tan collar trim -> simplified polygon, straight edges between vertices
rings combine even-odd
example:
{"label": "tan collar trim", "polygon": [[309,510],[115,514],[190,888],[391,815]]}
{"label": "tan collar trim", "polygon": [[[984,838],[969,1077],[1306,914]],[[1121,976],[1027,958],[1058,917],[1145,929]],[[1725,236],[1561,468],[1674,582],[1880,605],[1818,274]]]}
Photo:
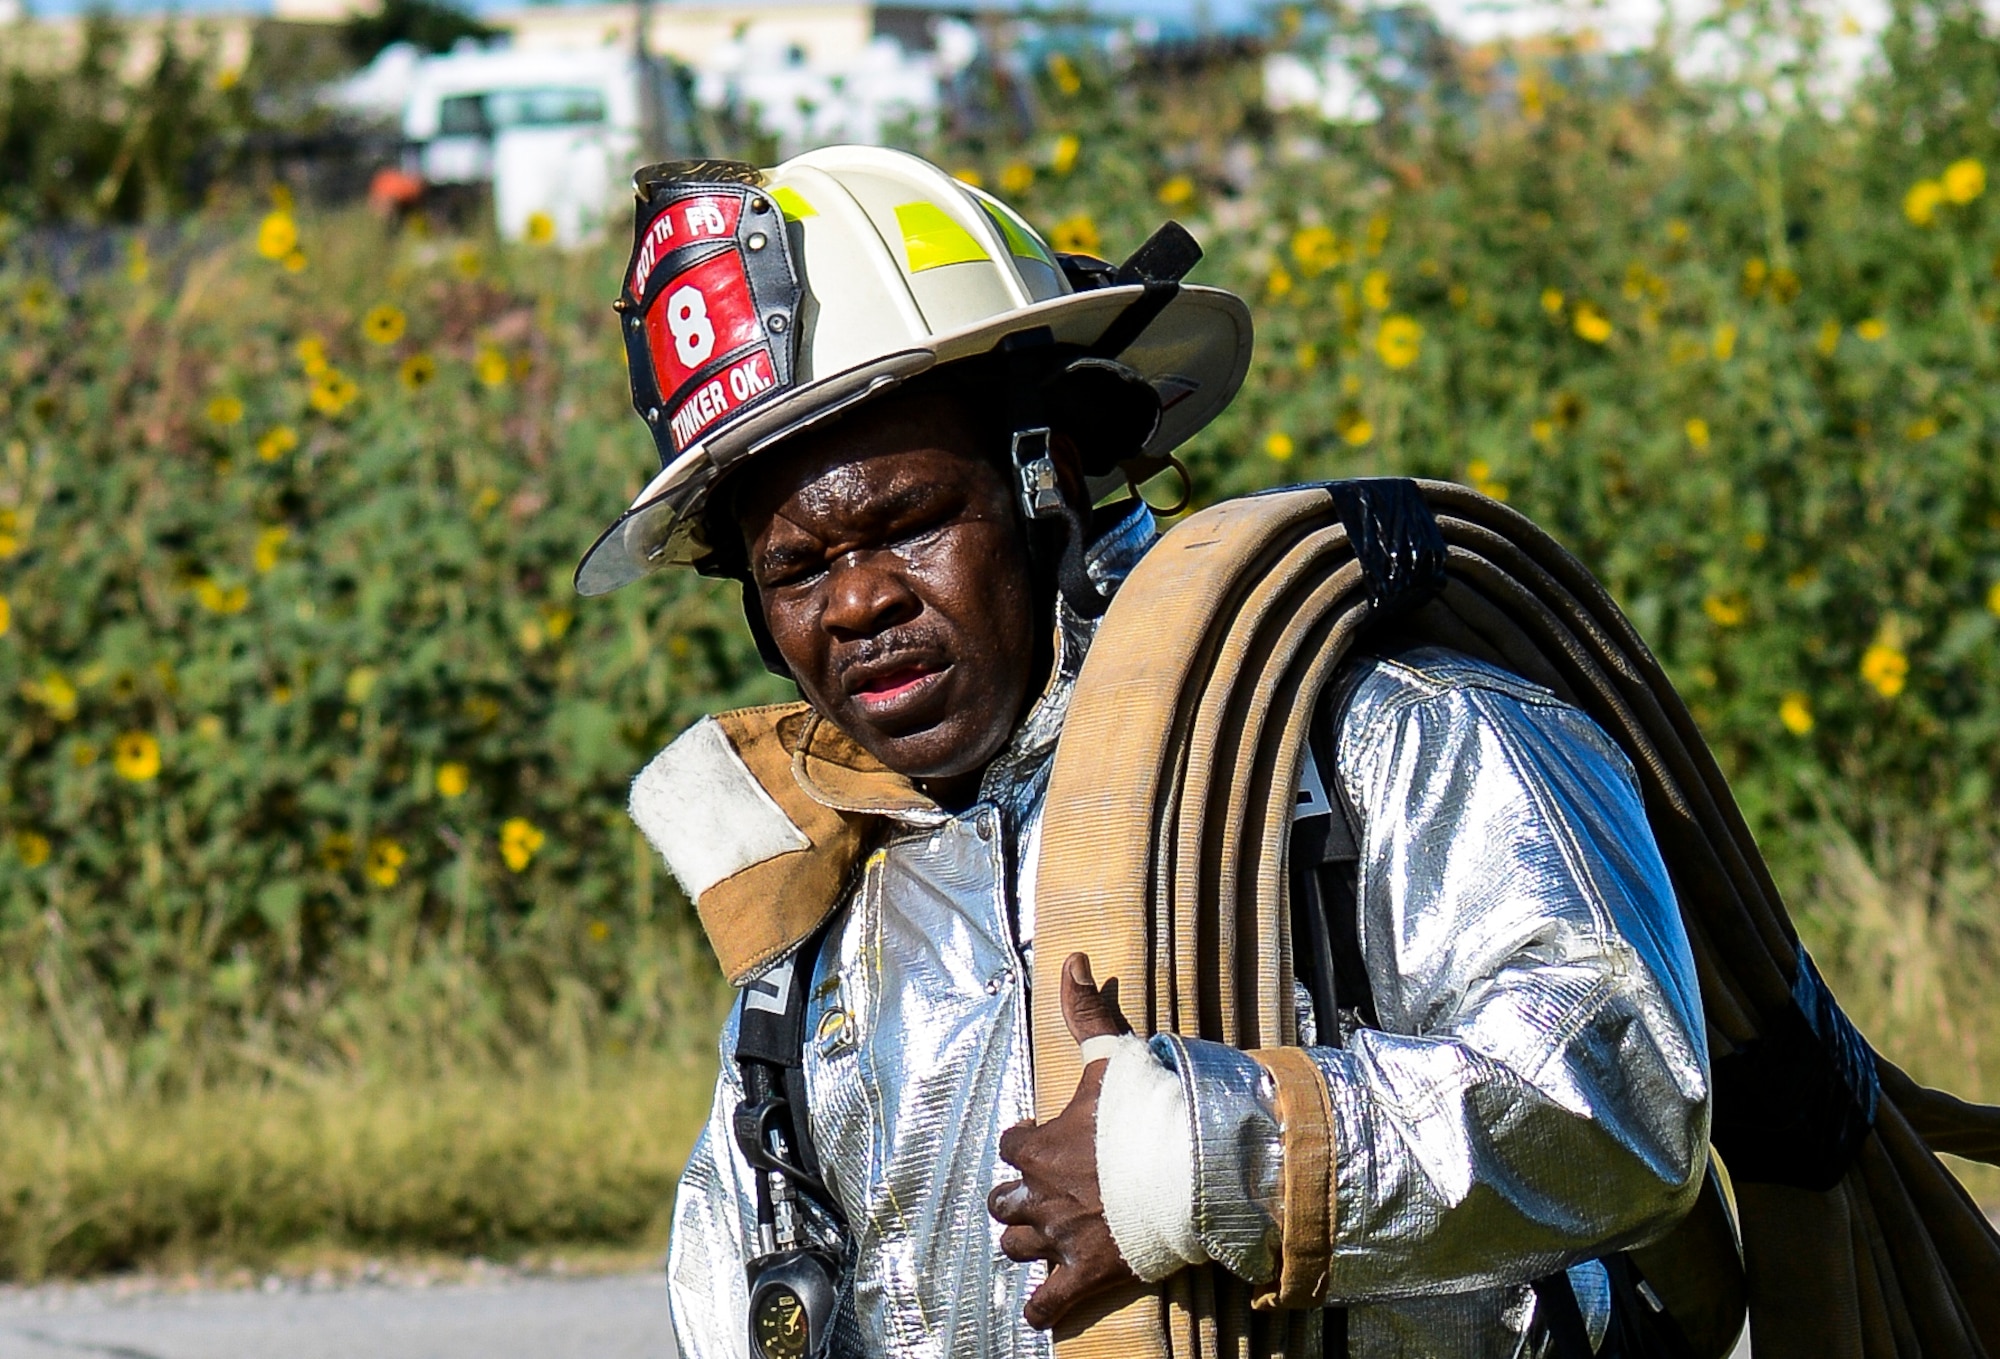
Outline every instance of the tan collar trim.
{"label": "tan collar trim", "polygon": [[853,814],[884,816],[921,823],[945,819],[949,816],[905,777],[890,770],[836,726],[809,709],[797,719],[801,724],[795,735],[787,731],[785,744],[792,748],[792,772],[800,788],[813,800],[830,809]]}

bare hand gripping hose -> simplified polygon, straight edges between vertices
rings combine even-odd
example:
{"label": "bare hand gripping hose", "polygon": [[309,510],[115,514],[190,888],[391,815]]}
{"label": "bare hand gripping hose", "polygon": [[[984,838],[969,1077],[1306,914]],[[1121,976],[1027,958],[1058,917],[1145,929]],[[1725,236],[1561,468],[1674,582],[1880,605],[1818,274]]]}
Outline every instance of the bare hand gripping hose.
{"label": "bare hand gripping hose", "polygon": [[[1142,1032],[1169,1031],[1255,1050],[1295,1046],[1286,855],[1305,726],[1322,691],[1361,637],[1447,646],[1522,674],[1587,712],[1632,758],[1693,947],[1716,1066],[1715,1142],[1736,1183],[1757,1359],[1874,1359],[2000,1355],[2000,1238],[1935,1155],[1939,1150],[2000,1164],[2000,1112],[1923,1088],[1865,1046],[1819,984],[1719,768],[1656,660],[1606,592],[1561,546],[1519,514],[1458,485],[1415,482],[1445,544],[1443,592],[1393,621],[1379,613],[1334,495],[1320,486],[1226,502],[1196,514],[1166,535],[1119,590],[1085,663],[1054,760],[1038,872],[1033,1038],[1038,1111],[1046,1120],[1067,1104],[1082,1071],[1060,1013],[1059,969],[1072,951],[1088,952],[1099,977],[1118,977],[1124,1011]],[[1328,1166],[1317,1166],[1324,1210],[1293,1220],[1288,1186],[1280,1307],[1217,1267],[1190,1270],[1075,1313],[1056,1336],[1059,1359],[1297,1356],[1318,1351],[1313,1299],[1338,1224]]]}

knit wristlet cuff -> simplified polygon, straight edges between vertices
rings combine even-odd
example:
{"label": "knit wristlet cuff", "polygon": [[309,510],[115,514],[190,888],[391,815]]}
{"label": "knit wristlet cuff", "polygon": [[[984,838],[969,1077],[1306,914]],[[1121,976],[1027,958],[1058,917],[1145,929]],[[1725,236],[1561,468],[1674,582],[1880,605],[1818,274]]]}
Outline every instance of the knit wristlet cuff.
{"label": "knit wristlet cuff", "polygon": [[1100,1192],[1106,1220],[1122,1257],[1141,1280],[1154,1283],[1189,1265],[1207,1261],[1193,1222],[1194,1160],[1188,1109],[1180,1079],[1155,1058],[1142,1038],[1128,1034],[1093,1038],[1081,1045],[1084,1064],[1109,1059],[1098,1107],[1095,1138]]}

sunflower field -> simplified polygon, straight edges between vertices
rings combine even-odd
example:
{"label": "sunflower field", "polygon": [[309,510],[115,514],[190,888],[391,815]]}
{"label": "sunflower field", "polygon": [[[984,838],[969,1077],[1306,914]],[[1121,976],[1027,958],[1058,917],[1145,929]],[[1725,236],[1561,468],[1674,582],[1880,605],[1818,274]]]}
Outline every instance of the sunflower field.
{"label": "sunflower field", "polygon": [[[247,184],[100,241],[87,266],[25,218],[0,224],[0,1145],[0,1277],[144,1263],[175,1251],[258,1255],[312,1238],[489,1251],[554,1240],[647,1242],[711,1072],[701,1057],[723,998],[690,912],[623,814],[625,783],[650,754],[703,711],[786,695],[755,661],[732,588],[669,574],[591,602],[570,592],[574,560],[656,466],[629,402],[610,304],[627,241],[569,254],[294,203],[282,184]],[[1835,99],[1814,83],[1821,31],[1810,13],[1733,7],[1705,34],[1742,58],[1698,79],[1661,49],[1616,59],[1572,41],[1433,59],[1421,80],[1370,78],[1382,117],[1357,127],[1267,107],[1256,46],[1104,59],[1050,47],[984,117],[915,147],[1014,202],[1058,247],[1119,258],[1171,215],[1209,251],[1195,277],[1252,300],[1259,353],[1236,405],[1185,452],[1196,503],[1289,481],[1396,472],[1464,480],[1539,519],[1605,579],[1668,665],[1718,752],[1824,969],[1872,1038],[1932,1081],[1993,1097],[2000,1010],[1988,999],[2000,842],[2000,225],[2000,38],[1972,3],[1901,4],[1871,68]],[[527,1152],[498,1147],[489,1188],[382,1189],[371,1161],[311,1204],[305,1167],[347,1111],[448,1087],[503,1131],[596,1164],[541,1178],[533,1221],[503,1203]],[[1332,9],[1278,14],[1263,50],[1357,50],[1367,25]],[[597,1139],[574,1077],[666,1101],[651,1130]],[[188,1128],[189,1160],[114,1155],[139,1128]],[[579,1109],[560,1137],[518,1111],[535,1080]],[[216,1149],[215,1127],[241,1125],[248,1169]]]}

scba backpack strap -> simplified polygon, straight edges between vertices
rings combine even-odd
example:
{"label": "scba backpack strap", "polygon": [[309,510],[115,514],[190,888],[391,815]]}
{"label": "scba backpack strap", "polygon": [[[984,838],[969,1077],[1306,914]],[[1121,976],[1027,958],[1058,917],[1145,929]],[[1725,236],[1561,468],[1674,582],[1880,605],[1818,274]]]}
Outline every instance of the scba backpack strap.
{"label": "scba backpack strap", "polygon": [[740,988],[738,1004],[738,1037],[734,1056],[743,1078],[746,1097],[735,1115],[739,1144],[748,1130],[753,1144],[767,1149],[757,1154],[769,1159],[770,1133],[778,1133],[791,1152],[778,1167],[795,1188],[810,1195],[830,1214],[839,1217],[839,1210],[824,1185],[822,1170],[809,1132],[803,1063],[805,1015],[812,974],[829,927],[824,925],[795,952]]}
{"label": "scba backpack strap", "polygon": [[838,1300],[840,1262],[838,1253],[809,1233],[802,1199],[811,1200],[841,1234],[846,1225],[837,1201],[827,1188],[811,1134],[803,1063],[806,1008],[818,957],[834,921],[815,931],[794,953],[745,985],[739,995],[736,1058],[745,1094],[734,1115],[734,1135],[755,1176],[758,1240],[747,1269],[750,1352],[762,1359],[819,1359],[828,1352]]}

